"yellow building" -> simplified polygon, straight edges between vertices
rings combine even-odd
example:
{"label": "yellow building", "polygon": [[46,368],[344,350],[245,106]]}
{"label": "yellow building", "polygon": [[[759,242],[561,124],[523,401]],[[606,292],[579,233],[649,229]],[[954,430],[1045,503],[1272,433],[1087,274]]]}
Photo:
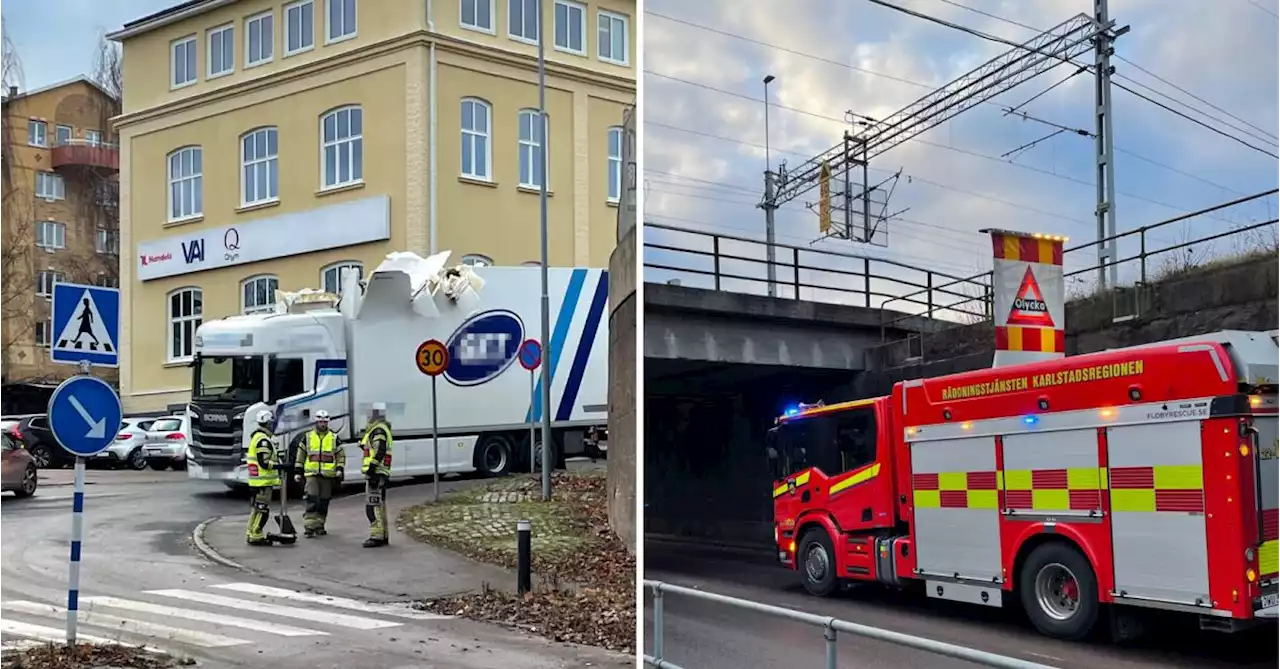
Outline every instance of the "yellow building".
{"label": "yellow building", "polygon": [[[268,307],[275,289],[335,288],[342,268],[372,269],[388,252],[452,250],[455,260],[508,265],[538,261],[541,133],[537,133],[537,0],[299,0],[194,0],[130,23],[110,36],[124,45],[124,113],[115,121],[121,144],[121,393],[127,412],[154,411],[187,401],[191,381],[187,367],[196,328],[204,320]],[[542,18],[550,29],[545,40],[550,263],[559,266],[606,266],[615,241],[616,203],[621,183],[620,127],[635,90],[635,0],[542,1]]]}

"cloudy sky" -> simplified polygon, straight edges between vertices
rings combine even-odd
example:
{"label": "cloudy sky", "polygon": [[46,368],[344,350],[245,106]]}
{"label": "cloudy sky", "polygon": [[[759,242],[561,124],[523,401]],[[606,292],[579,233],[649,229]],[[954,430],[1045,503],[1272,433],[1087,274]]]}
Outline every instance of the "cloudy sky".
{"label": "cloudy sky", "polygon": [[[881,119],[1010,48],[861,0],[647,0],[644,19],[644,216],[649,223],[763,239],[765,214],[758,208],[765,165],[763,76],[777,77],[769,86],[771,161],[794,167],[840,141],[846,110]],[[871,160],[870,182],[877,183],[902,170],[886,212],[907,211],[887,224],[887,248],[829,240],[818,243],[818,216],[804,205],[818,200],[816,188],[776,212],[779,243],[864,254],[966,276],[990,268],[990,244],[977,230],[992,227],[1066,235],[1070,246],[1096,239],[1094,141],[1073,131],[1093,132],[1094,77],[1063,64]],[[1279,6],[1275,0],[1112,0],[1111,17],[1133,29],[1117,42],[1116,82],[1276,155]],[[1114,92],[1118,230],[1123,231],[1277,187],[1277,159],[1196,125],[1118,88]],[[1041,31],[1092,9],[1092,0],[896,0],[898,5],[1021,43]],[[1151,233],[1147,248],[1167,246],[1276,216],[1276,197],[1268,197]],[[1276,238],[1272,230],[1248,240],[1230,239],[1192,247],[1193,259],[1242,250]],[[1065,78],[1065,82],[1021,108],[1031,116],[1070,129],[1016,154],[1003,155],[1057,131],[1057,127],[1004,115],[1002,107],[1017,106]],[[646,241],[704,249],[710,245],[689,236],[649,229]],[[647,262],[702,268],[709,264],[677,253],[648,251]],[[1096,250],[1067,254],[1067,271],[1096,264]],[[649,280],[680,276],[686,285],[704,285],[698,277],[649,270]],[[809,273],[804,282],[837,284],[843,278]],[[1122,258],[1137,252],[1136,238],[1119,250]],[[760,256],[760,249],[738,246],[731,253]],[[760,275],[738,262],[733,272]],[[1136,263],[1121,270],[1122,277],[1136,275]],[[1078,293],[1089,287],[1078,281],[1067,290]],[[898,272],[894,275],[921,282],[922,276]],[[1189,111],[1187,104],[1221,120]],[[884,293],[905,290],[882,285]]]}
{"label": "cloudy sky", "polygon": [[98,46],[104,33],[118,29],[125,23],[176,4],[180,0],[12,0],[3,4],[4,29],[13,43],[22,62],[25,87],[34,88],[91,73]]}

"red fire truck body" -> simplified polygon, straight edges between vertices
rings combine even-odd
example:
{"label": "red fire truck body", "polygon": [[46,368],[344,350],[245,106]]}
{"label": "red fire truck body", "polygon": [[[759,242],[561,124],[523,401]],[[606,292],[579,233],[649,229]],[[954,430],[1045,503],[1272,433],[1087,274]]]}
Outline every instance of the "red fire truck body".
{"label": "red fire truck body", "polygon": [[780,562],[800,572],[808,591],[825,596],[844,581],[868,581],[899,587],[923,581],[927,596],[991,606],[1018,600],[1041,632],[1061,638],[1081,638],[1093,628],[1103,605],[1146,607],[1200,614],[1203,626],[1231,631],[1277,615],[1277,347],[1274,333],[1223,332],[1196,338],[895,384],[890,396],[798,410],[780,418],[768,441],[774,476],[775,535]]}

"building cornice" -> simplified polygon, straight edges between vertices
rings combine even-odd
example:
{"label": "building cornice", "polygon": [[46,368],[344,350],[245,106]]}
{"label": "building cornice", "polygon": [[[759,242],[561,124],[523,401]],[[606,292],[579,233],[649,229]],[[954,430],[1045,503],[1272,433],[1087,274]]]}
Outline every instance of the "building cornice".
{"label": "building cornice", "polygon": [[[118,116],[110,120],[117,130],[210,104],[229,98],[248,94],[335,69],[374,59],[408,49],[429,47],[434,41],[438,49],[502,65],[508,65],[523,69],[536,68],[536,57],[494,48],[451,36],[425,31],[416,31],[358,48],[326,59],[309,62],[259,78],[241,82]],[[554,76],[599,86],[635,96],[636,83],[633,78],[607,74],[586,68],[546,61],[547,76]]]}

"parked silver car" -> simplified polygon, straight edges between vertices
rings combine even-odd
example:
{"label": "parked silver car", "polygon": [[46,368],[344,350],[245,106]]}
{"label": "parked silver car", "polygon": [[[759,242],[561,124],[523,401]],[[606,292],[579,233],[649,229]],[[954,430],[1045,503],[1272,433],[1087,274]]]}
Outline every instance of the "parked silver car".
{"label": "parked silver car", "polygon": [[185,416],[169,416],[156,419],[147,432],[146,442],[144,448],[147,463],[153,470],[163,470],[170,467],[176,470],[186,469],[186,452],[191,439],[189,419]]}
{"label": "parked silver car", "polygon": [[142,470],[148,466],[147,454],[144,449],[147,442],[148,432],[157,419],[149,419],[125,418],[116,438],[108,448],[94,457],[93,463],[114,467],[127,467],[134,470]]}

